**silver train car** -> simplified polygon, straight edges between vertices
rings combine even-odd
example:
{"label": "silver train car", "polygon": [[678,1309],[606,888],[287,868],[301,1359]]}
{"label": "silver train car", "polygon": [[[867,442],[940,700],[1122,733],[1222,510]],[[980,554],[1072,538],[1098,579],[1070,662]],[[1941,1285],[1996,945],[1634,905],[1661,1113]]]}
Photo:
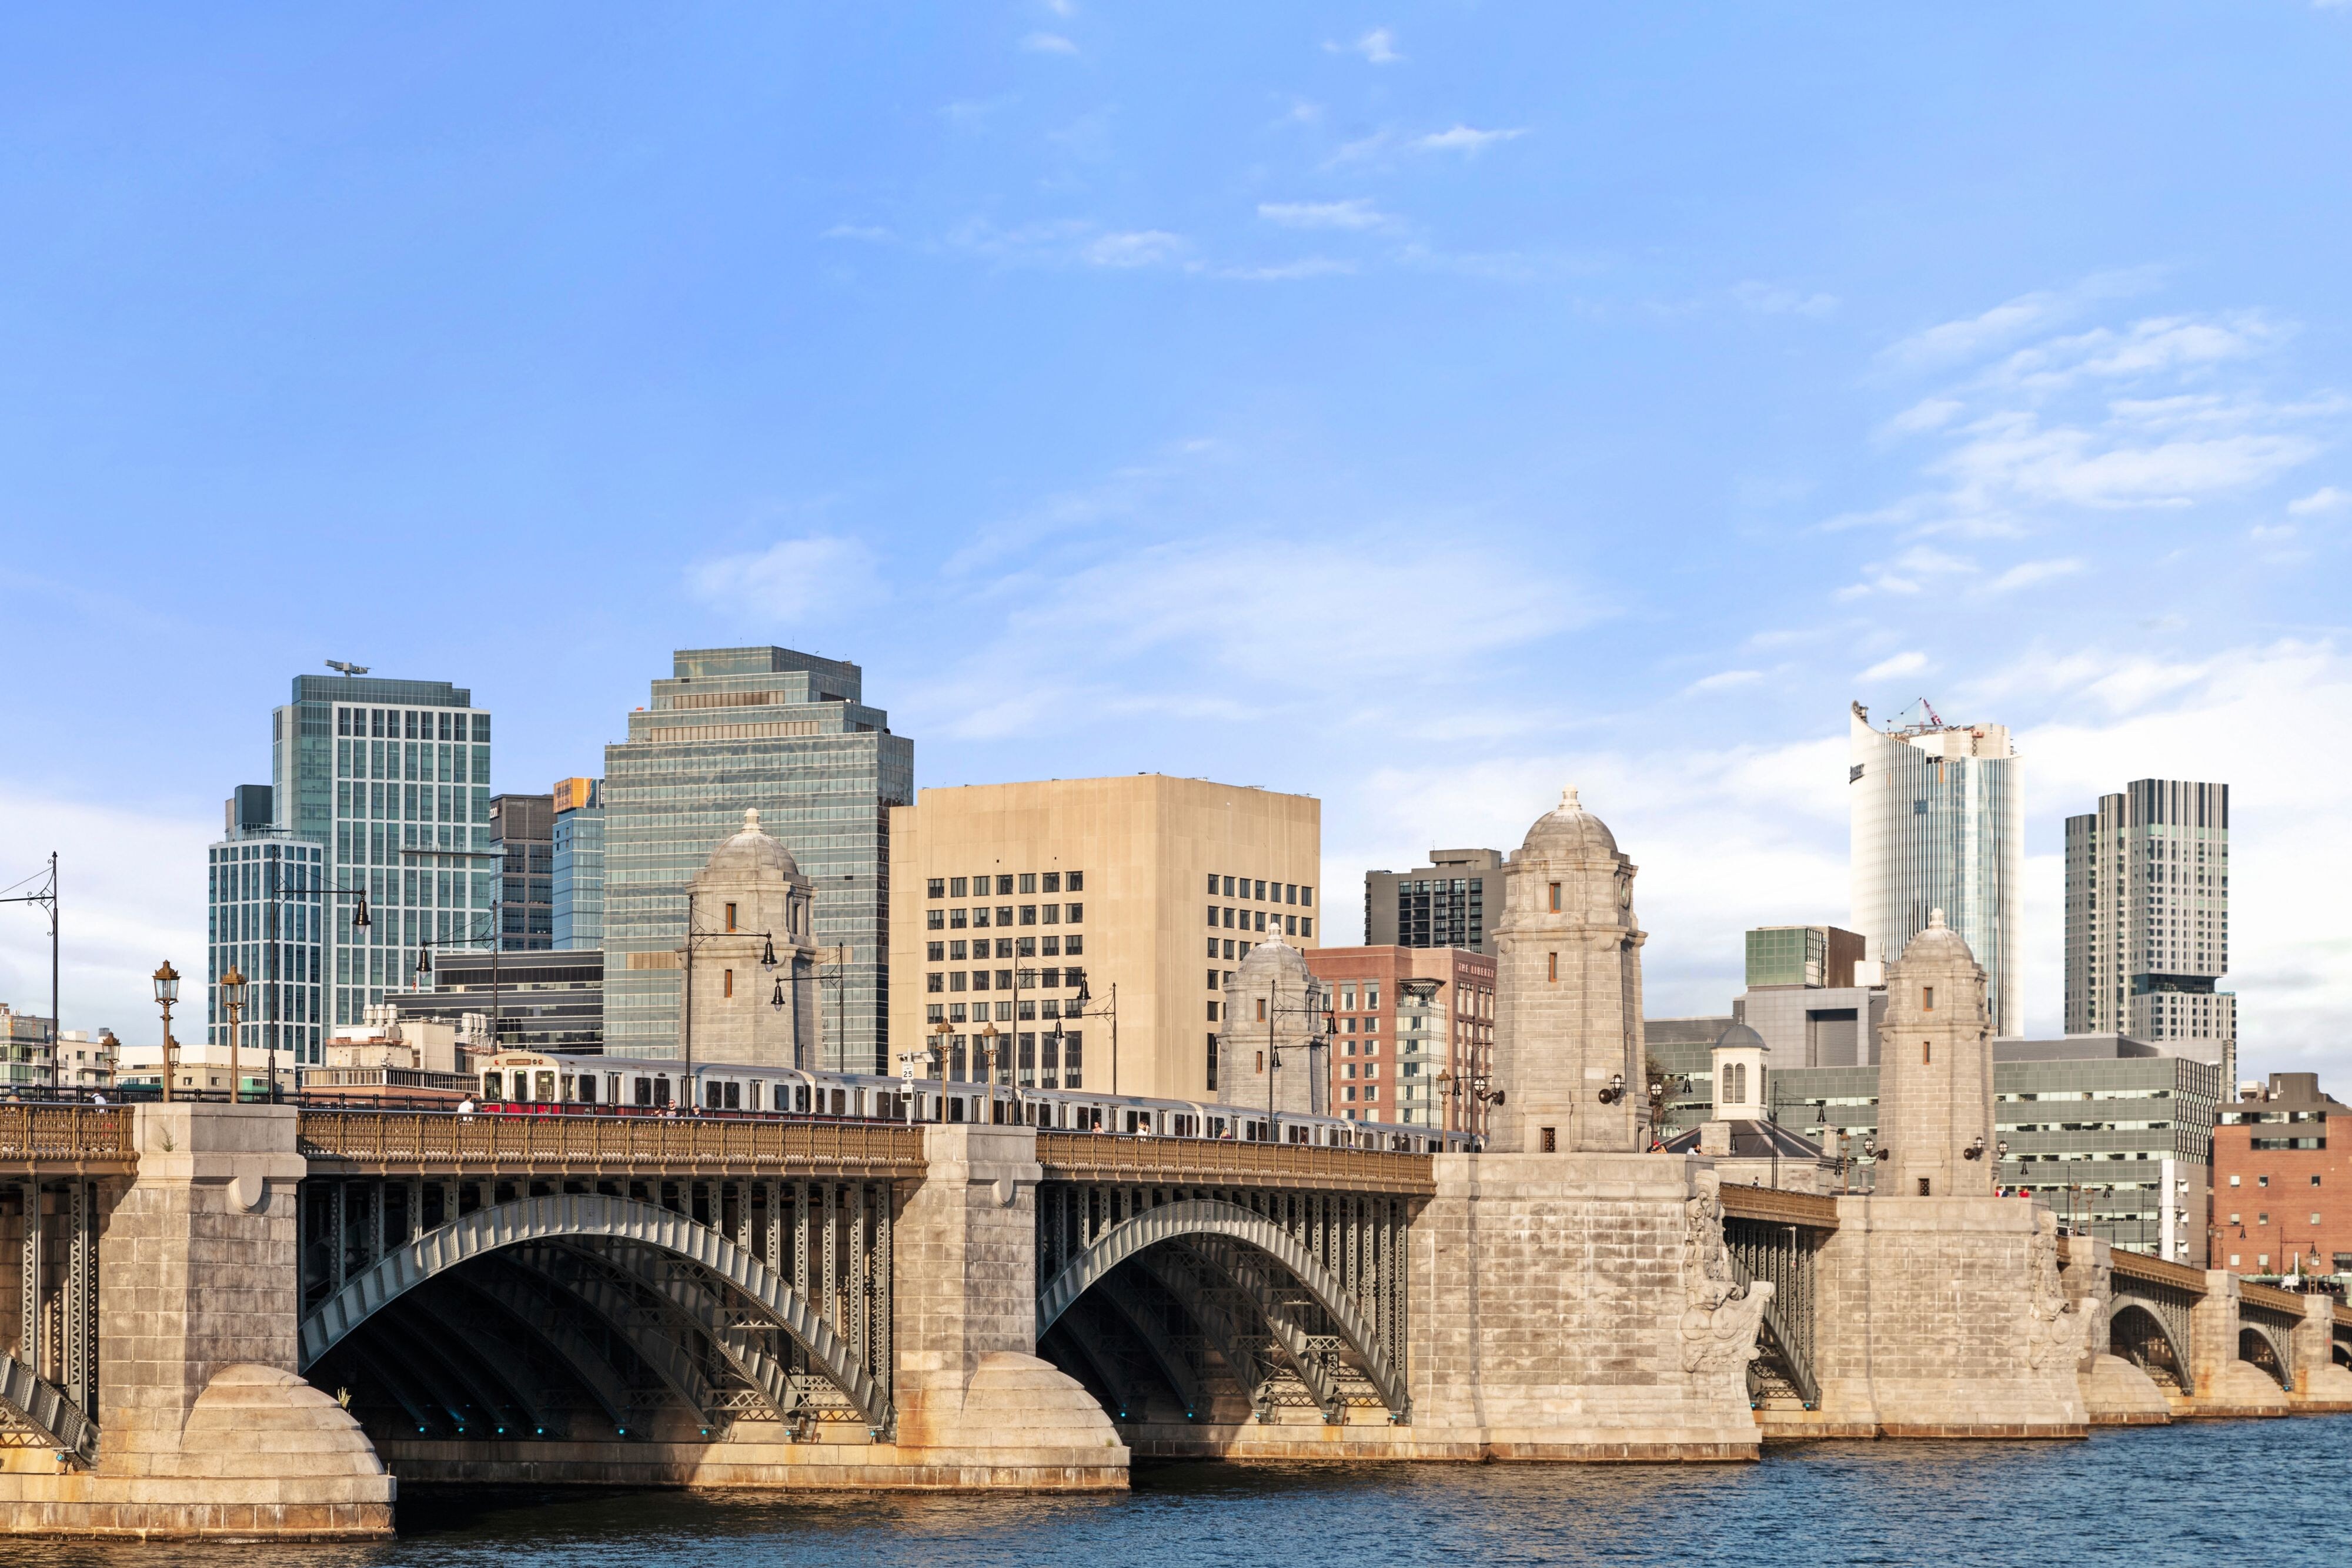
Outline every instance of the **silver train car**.
{"label": "silver train car", "polygon": [[605,1113],[675,1116],[690,1105],[705,1116],[777,1116],[904,1123],[990,1123],[1129,1135],[1263,1142],[1421,1153],[1468,1148],[1469,1135],[1430,1128],[1263,1110],[1219,1103],[1166,1100],[1074,1090],[1047,1090],[971,1082],[887,1077],[702,1061],[693,1064],[690,1089],[683,1061],[506,1050],[480,1060],[477,1067],[481,1111],[520,1114]]}

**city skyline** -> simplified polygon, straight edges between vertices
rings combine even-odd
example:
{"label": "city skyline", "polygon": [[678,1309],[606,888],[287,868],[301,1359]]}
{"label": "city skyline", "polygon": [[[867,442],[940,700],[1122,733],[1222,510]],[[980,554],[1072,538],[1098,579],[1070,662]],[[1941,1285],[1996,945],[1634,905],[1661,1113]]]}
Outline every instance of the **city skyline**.
{"label": "city skyline", "polygon": [[[65,1027],[152,1034],[142,977],[164,956],[193,975],[203,946],[202,854],[230,785],[258,779],[254,711],[326,657],[468,685],[499,717],[498,789],[588,775],[671,648],[773,642],[857,662],[921,754],[918,787],[1167,770],[1320,797],[1327,889],[1446,845],[1507,843],[1572,780],[1642,864],[1651,1012],[1711,1013],[1738,990],[1745,928],[1846,917],[1843,705],[1890,715],[1917,699],[2009,726],[2025,766],[2024,1029],[2053,1033],[2063,1005],[2063,821],[2135,777],[2219,779],[2233,788],[2232,968],[2246,1071],[2347,1071],[2352,963],[2333,916],[2352,831],[2336,718],[2352,708],[2340,581],[2352,491],[2342,440],[2352,359],[2338,286],[2348,131],[2333,113],[2352,23],[2342,7],[2148,12],[2127,35],[2095,16],[1738,19],[1720,48],[1663,16],[1470,16],[1438,7],[1179,20],[1013,6],[931,31],[902,20],[640,20],[568,36],[527,14],[409,26],[294,16],[123,36],[102,16],[22,18],[0,71],[0,139],[43,150],[0,177],[22,244],[0,260],[5,581],[28,622],[5,656],[23,743],[0,768],[0,882],[65,854]],[[43,923],[0,911],[0,1001],[47,1006]],[[335,588],[398,581],[373,615]]]}

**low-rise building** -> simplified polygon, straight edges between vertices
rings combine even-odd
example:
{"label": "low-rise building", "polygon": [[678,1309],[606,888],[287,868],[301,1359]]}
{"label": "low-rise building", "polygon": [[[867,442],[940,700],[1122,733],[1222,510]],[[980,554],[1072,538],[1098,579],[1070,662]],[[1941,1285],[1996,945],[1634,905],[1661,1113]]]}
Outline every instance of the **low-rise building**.
{"label": "low-rise building", "polygon": [[53,1080],[60,1089],[88,1091],[110,1088],[115,1083],[121,1044],[110,1030],[102,1028],[94,1034],[87,1030],[66,1030],[59,1038],[54,1055]]}
{"label": "low-rise building", "polygon": [[1330,1099],[1333,1113],[1356,1119],[1483,1133],[1486,1105],[1475,1096],[1492,1072],[1496,973],[1495,959],[1463,947],[1424,947],[1384,945],[1318,949],[1305,955],[1309,970],[1322,982],[1333,1016]]}
{"label": "low-rise building", "polygon": [[17,1088],[49,1085],[53,1081],[54,1020],[46,1017],[17,1012],[0,1003],[0,1093]]}
{"label": "low-rise building", "polygon": [[384,1004],[392,1019],[436,1021],[456,1029],[468,1014],[483,1016],[485,1044],[493,1031],[503,1048],[585,1053],[601,1052],[604,1037],[604,955],[598,950],[575,948],[522,952],[455,951],[436,956],[433,989],[390,993]]}
{"label": "low-rise building", "polygon": [[[2352,1275],[2352,1147],[2343,1134],[2352,1126],[2352,1109],[2323,1092],[2314,1072],[2273,1073],[2258,1089],[2223,1105],[2213,1136],[2212,1249],[2217,1263],[2247,1275]],[[2338,1135],[2330,1142],[2331,1119]]]}
{"label": "low-rise building", "polygon": [[[231,1082],[231,1047],[226,1042],[181,1040],[175,1042],[177,1071],[173,1082],[174,1092],[226,1097]],[[295,1092],[302,1068],[293,1050],[281,1048],[273,1054],[265,1048],[241,1044],[236,1054],[236,1076],[246,1098],[268,1099],[273,1064],[280,1093]],[[163,1049],[160,1041],[118,1044],[116,1086],[131,1097],[152,1097],[160,1092],[163,1082]]]}

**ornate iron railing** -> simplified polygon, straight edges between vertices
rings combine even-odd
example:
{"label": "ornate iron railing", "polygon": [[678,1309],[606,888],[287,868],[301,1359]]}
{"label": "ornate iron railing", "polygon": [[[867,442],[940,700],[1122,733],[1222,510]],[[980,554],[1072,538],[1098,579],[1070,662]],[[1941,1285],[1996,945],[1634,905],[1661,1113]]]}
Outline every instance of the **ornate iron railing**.
{"label": "ornate iron railing", "polygon": [[915,1176],[924,1169],[922,1129],[881,1124],[736,1119],[525,1116],[306,1110],[300,1117],[300,1152],[317,1167],[323,1163],[377,1172],[394,1171],[540,1174],[778,1174],[798,1172],[851,1176]]}
{"label": "ornate iron railing", "polygon": [[1431,1155],[1298,1145],[1121,1136],[1078,1133],[1039,1132],[1038,1156],[1049,1181],[1235,1186],[1430,1196],[1435,1191]]}
{"label": "ornate iron railing", "polygon": [[2167,1286],[2200,1297],[2205,1293],[2206,1281],[2204,1270],[2117,1248],[2111,1252],[2112,1270],[2115,1275]]}
{"label": "ornate iron railing", "polygon": [[0,1103],[0,1167],[47,1166],[60,1170],[130,1169],[136,1163],[132,1113],[129,1108]]}

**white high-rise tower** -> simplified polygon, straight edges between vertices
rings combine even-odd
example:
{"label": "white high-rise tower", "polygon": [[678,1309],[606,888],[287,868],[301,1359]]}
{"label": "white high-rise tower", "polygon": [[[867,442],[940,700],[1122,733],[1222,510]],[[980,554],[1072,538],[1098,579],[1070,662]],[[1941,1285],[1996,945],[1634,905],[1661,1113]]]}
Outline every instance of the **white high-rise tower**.
{"label": "white high-rise tower", "polygon": [[1922,703],[1928,722],[1874,730],[1864,706],[1852,706],[1850,758],[1852,927],[1865,938],[1865,959],[1884,963],[1897,958],[1939,908],[1987,974],[1988,1010],[1998,1035],[2022,1033],[2022,1008],[2018,988],[2018,932],[2022,912],[2022,807],[2018,760],[2006,726],[1944,724]]}

